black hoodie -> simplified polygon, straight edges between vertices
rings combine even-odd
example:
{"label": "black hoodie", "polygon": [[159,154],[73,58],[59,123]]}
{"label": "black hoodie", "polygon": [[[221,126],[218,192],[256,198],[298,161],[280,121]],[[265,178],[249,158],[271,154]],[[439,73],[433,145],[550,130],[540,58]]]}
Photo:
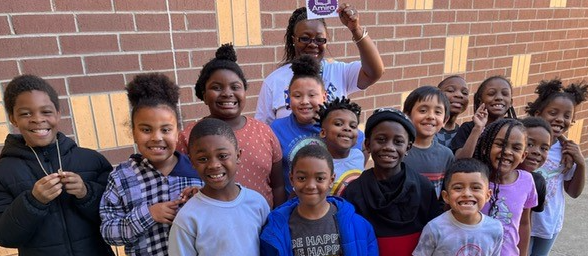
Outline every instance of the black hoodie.
{"label": "black hoodie", "polygon": [[32,191],[34,183],[46,175],[38,164],[40,160],[48,174],[55,172],[59,167],[56,144],[34,148],[39,158],[38,162],[30,148],[26,145],[22,135],[10,134],[6,137],[5,145],[0,155],[0,246],[18,248],[19,255],[114,255],[111,249],[103,240],[99,231],[100,221],[98,208],[106,183],[108,175],[112,168],[104,156],[93,150],[78,147],[75,142],[61,133],[57,133],[64,172],[74,172],[81,176],[87,187],[87,196],[80,200],[64,191],[58,197],[45,206],[32,196]]}

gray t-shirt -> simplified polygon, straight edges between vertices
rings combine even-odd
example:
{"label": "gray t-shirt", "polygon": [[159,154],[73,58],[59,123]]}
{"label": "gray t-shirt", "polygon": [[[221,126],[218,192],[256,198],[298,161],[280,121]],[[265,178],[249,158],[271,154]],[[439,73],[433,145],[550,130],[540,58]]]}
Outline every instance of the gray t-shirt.
{"label": "gray t-shirt", "polygon": [[319,219],[315,220],[308,220],[299,215],[297,210],[295,209],[290,216],[289,223],[292,241],[292,246],[294,255],[299,256],[314,256],[341,255],[341,248],[339,238],[339,234],[335,218],[337,210],[335,206],[330,203],[330,208],[326,215]]}
{"label": "gray t-shirt", "polygon": [[434,140],[429,148],[419,148],[414,146],[408,151],[408,155],[404,157],[403,162],[413,170],[427,177],[434,185],[437,196],[438,198],[442,189],[442,183],[445,171],[454,162],[454,156],[452,151],[448,148],[440,144],[435,140]]}

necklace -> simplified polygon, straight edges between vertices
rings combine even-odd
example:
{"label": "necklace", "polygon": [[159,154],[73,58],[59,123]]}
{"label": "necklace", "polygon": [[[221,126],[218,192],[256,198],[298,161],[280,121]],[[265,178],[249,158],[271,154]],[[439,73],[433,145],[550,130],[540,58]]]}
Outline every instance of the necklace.
{"label": "necklace", "polygon": [[[56,139],[57,152],[58,154],[59,168],[57,172],[60,176],[61,176],[63,172],[62,169],[62,164],[59,145],[58,139]],[[40,159],[34,149],[29,145],[27,145],[32,151],[34,154],[41,168],[46,175],[50,175],[49,174],[44,167],[40,160]]]}

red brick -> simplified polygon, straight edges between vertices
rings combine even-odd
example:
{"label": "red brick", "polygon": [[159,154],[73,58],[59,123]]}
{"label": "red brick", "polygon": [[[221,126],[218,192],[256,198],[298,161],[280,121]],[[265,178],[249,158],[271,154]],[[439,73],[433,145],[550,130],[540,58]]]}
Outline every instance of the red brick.
{"label": "red brick", "polygon": [[498,9],[513,8],[514,4],[513,1],[503,1],[497,0],[499,1],[495,1],[494,8]]}
{"label": "red brick", "polygon": [[511,55],[525,54],[526,52],[526,45],[522,44],[510,44],[508,47],[508,54]]}
{"label": "red brick", "polygon": [[373,39],[381,40],[382,39],[394,39],[395,31],[395,27],[391,26],[381,26],[377,27],[371,27],[369,31],[370,31],[370,37]]}
{"label": "red brick", "polygon": [[[289,19],[291,15],[291,13],[271,13],[271,14],[273,18],[273,24],[272,28],[280,28],[284,29],[281,31],[284,33],[288,24]],[[263,27],[266,28],[268,27]]]}
{"label": "red brick", "polygon": [[197,118],[202,118],[202,117],[207,115],[210,113],[208,108],[207,105],[206,105],[201,102],[199,102],[195,104],[186,105],[182,105],[180,108],[183,116],[183,120],[193,120]]}
{"label": "red brick", "polygon": [[517,20],[518,11],[516,10],[512,10],[508,9],[510,10],[500,10],[499,13],[499,20],[503,21],[510,20]]}
{"label": "red brick", "polygon": [[[156,71],[159,70],[173,70],[174,68],[173,53],[169,52],[164,53],[144,54],[140,55],[141,66],[142,64],[142,70]],[[189,56],[188,52],[176,52],[176,64],[177,68],[184,68],[189,67]]]}
{"label": "red brick", "polygon": [[486,58],[489,56],[488,51],[488,47],[469,47],[468,56],[469,59],[481,59]]}
{"label": "red brick", "polygon": [[473,3],[473,9],[492,9],[494,5],[494,1],[482,0],[474,0]]}
{"label": "red brick", "polygon": [[183,12],[188,11],[214,11],[215,9],[215,1],[205,1],[183,0],[169,0],[169,2],[170,10],[175,11],[179,11]]}
{"label": "red brick", "polygon": [[432,38],[431,41],[431,49],[445,49],[446,38]]}
{"label": "red brick", "polygon": [[554,14],[553,18],[558,19],[570,18],[569,17],[569,9],[565,8],[555,8],[554,10]]}
{"label": "red brick", "polygon": [[[383,75],[382,76],[379,81],[381,82],[385,82],[389,81],[390,82],[394,81],[398,79],[401,79],[402,75],[402,68],[396,67],[398,68],[387,68]],[[373,95],[368,92],[366,92],[366,96],[371,96]]]}
{"label": "red brick", "polygon": [[193,87],[195,83],[196,82],[200,72],[200,69],[196,69],[193,68],[189,69],[185,69],[177,70],[177,79],[176,83],[179,85],[186,85],[191,86]]}
{"label": "red brick", "polygon": [[444,56],[445,52],[443,51],[427,51],[421,53],[421,62],[422,64],[435,63],[443,62],[444,60]]}
{"label": "red brick", "polygon": [[557,61],[562,60],[563,56],[563,53],[560,51],[555,51],[553,52],[549,52],[547,55],[547,61]]}
{"label": "red brick", "polygon": [[[72,119],[70,118],[62,118],[59,123],[59,131],[69,136],[73,134],[73,130]],[[61,104],[60,102],[60,105],[64,105],[64,107],[62,108],[62,112],[65,108],[65,106],[68,104]],[[63,117],[63,114],[62,115]]]}
{"label": "red brick", "polygon": [[0,38],[0,43],[3,49],[11,49],[9,50],[0,50],[0,58],[5,58],[24,57],[35,56],[54,55],[59,53],[57,43],[56,37],[28,37],[26,38]]}
{"label": "red brick", "polygon": [[418,79],[411,79],[409,80],[399,80],[394,82],[394,92],[408,92],[413,90],[419,86],[418,81]]}
{"label": "red brick", "polygon": [[[401,110],[402,106],[400,106],[401,100],[401,95],[400,93],[396,93],[394,94],[390,94],[375,96],[375,102],[374,104],[376,108],[389,107],[395,107]],[[415,89],[416,87],[416,82],[415,84]]]}
{"label": "red brick", "polygon": [[72,94],[77,94],[94,93],[101,92],[118,91],[122,90],[125,86],[125,82],[123,74],[114,74],[112,75],[105,75],[83,76],[71,77],[67,78],[71,95]]}
{"label": "red brick", "polygon": [[391,24],[389,25],[405,24],[406,20],[405,14],[409,14],[411,13],[403,12],[379,12],[377,15],[378,20],[379,24]]}
{"label": "red brick", "polygon": [[399,66],[412,65],[420,64],[420,53],[398,53],[395,57],[395,66]]}
{"label": "red brick", "polygon": [[[117,164],[123,162],[123,161],[127,161],[130,155],[135,153],[134,149],[131,145],[126,147],[119,148],[113,149],[103,150],[99,150],[100,153],[106,157],[109,162],[113,164]],[[130,134],[128,134],[128,136],[133,136]]]}
{"label": "red brick", "polygon": [[508,21],[506,22],[496,22],[492,24],[492,33],[499,33],[510,32],[511,30],[512,22]]}
{"label": "red brick", "polygon": [[63,54],[73,54],[88,53],[111,52],[117,52],[119,48],[118,45],[118,40],[116,35],[76,35],[74,36],[63,36],[59,37],[61,48]]}
{"label": "red brick", "polygon": [[283,46],[284,44],[283,40],[284,36],[284,31],[278,30],[272,30],[268,31],[262,31],[262,41],[264,46]]}
{"label": "red brick", "polygon": [[531,21],[520,21],[518,22],[514,22],[512,23],[512,27],[511,31],[515,32],[524,31],[529,31]]}
{"label": "red brick", "polygon": [[296,8],[298,8],[296,1],[263,1],[260,5],[261,10],[262,12],[269,11],[271,12],[276,11],[286,11],[291,14]]}
{"label": "red brick", "polygon": [[24,73],[33,74],[43,77],[46,76],[69,75],[81,74],[83,73],[81,61],[80,57],[67,57],[63,58],[36,59],[21,60],[23,74]]}
{"label": "red brick", "polygon": [[[186,14],[187,24],[187,29],[190,30],[213,29],[216,29],[217,27],[216,21],[216,17],[214,13],[195,13],[193,14]],[[270,16],[268,15],[262,15],[262,17],[266,16]],[[282,33],[284,32],[283,30]]]}
{"label": "red brick", "polygon": [[403,79],[412,78],[424,77],[428,75],[428,66],[422,65],[417,66],[405,67],[403,70],[403,75],[402,77]]}
{"label": "red brick", "polygon": [[480,10],[478,14],[478,20],[481,21],[494,21],[498,20],[498,12],[493,10]]}
{"label": "red brick", "polygon": [[[563,61],[557,62],[556,67],[556,69],[564,71],[569,70],[571,68],[572,62],[569,60],[565,60]],[[571,77],[566,75],[561,77]]]}
{"label": "red brick", "polygon": [[165,0],[154,0],[146,1],[126,0],[114,0],[115,11],[162,11],[166,10],[166,4]]}
{"label": "red brick", "polygon": [[76,18],[77,18],[78,27],[81,32],[97,31],[101,32],[106,31],[134,31],[134,25],[133,18],[132,14],[78,14]]}
{"label": "red brick", "polygon": [[269,62],[273,62],[275,59],[274,52],[267,49],[259,48],[239,48],[236,50],[239,55],[239,60],[237,60],[241,63],[252,63]]}
{"label": "red brick", "polygon": [[[419,85],[422,86],[432,86],[436,87],[439,82],[442,81],[443,77],[440,75],[436,76],[430,76],[424,77],[419,79]],[[443,73],[442,69],[444,68],[442,66],[441,68],[441,73]]]}
{"label": "red brick", "polygon": [[[169,18],[167,14],[135,14],[135,20],[138,31],[169,31]],[[183,14],[171,14],[171,21],[173,30],[186,30]]]}
{"label": "red brick", "polygon": [[492,27],[492,23],[488,22],[478,22],[476,23],[471,23],[470,26],[470,34],[487,34],[491,32]]}
{"label": "red brick", "polygon": [[[200,68],[215,56],[216,49],[212,50],[197,50],[192,52],[192,66]],[[238,62],[242,62],[240,51],[237,51],[238,61]],[[275,68],[271,70],[273,71]]]}
{"label": "red brick", "polygon": [[[248,85],[247,94],[250,95],[259,95],[262,83],[262,81],[261,80],[251,81],[248,80]],[[256,106],[256,103],[255,105],[252,106]],[[249,106],[249,103],[248,104]]]}
{"label": "red brick", "polygon": [[139,70],[139,66],[138,55],[132,54],[134,55],[112,55],[92,56],[84,57],[84,61],[87,73],[98,73],[117,72],[132,71]]}
{"label": "red brick", "polygon": [[456,12],[451,10],[437,10],[439,11],[434,11],[433,14],[432,22],[435,23],[448,23],[455,22]]}
{"label": "red brick", "polygon": [[516,36],[515,42],[518,43],[524,43],[531,42],[533,41],[534,33],[530,32],[526,33],[527,32],[520,32],[522,33],[517,33]]}
{"label": "red brick", "polygon": [[168,33],[149,33],[147,34],[124,34],[120,36],[121,47],[123,51],[142,51],[165,50],[170,49],[171,47],[169,35]]}
{"label": "red brick", "polygon": [[216,32],[187,32],[185,33],[174,33],[173,36],[174,41],[174,45],[176,49],[190,49],[203,48],[218,47],[218,41]]}
{"label": "red brick", "polygon": [[10,14],[18,13],[41,12],[51,12],[51,1],[45,0],[39,1],[41,0],[3,0],[0,6],[0,13],[12,13]]}
{"label": "red brick", "polygon": [[427,24],[423,25],[423,37],[439,36],[443,36],[447,34],[447,25],[443,24]]}
{"label": "red brick", "polygon": [[19,75],[18,69],[18,65],[16,61],[0,61],[0,80],[10,80],[14,77],[18,75]]}
{"label": "red brick", "polygon": [[377,20],[377,12],[362,12],[361,15],[360,20],[360,24],[369,26],[378,25]]}
{"label": "red brick", "polygon": [[180,100],[179,98],[180,104],[185,103],[194,102],[196,99],[194,92],[194,86],[192,85],[188,86],[180,86]]}
{"label": "red brick", "polygon": [[548,20],[552,18],[553,18],[554,13],[554,9],[550,8],[548,9],[538,9],[537,12],[537,18],[540,19],[544,19]]}
{"label": "red brick", "polygon": [[430,23],[432,19],[432,12],[430,11],[412,11],[406,15],[406,23],[409,24],[415,24]]}
{"label": "red brick", "polygon": [[495,44],[509,44],[514,43],[516,38],[517,34],[500,34],[496,37],[497,39],[497,43]]}
{"label": "red brick", "polygon": [[56,14],[52,15],[46,14],[40,15],[16,15],[12,16],[12,22],[14,30],[16,34],[36,34],[57,33],[61,33],[76,32],[76,29],[74,20],[74,16],[70,14]]}
{"label": "red brick", "polygon": [[405,52],[406,51],[418,51],[429,50],[430,48],[430,39],[426,38],[422,38],[418,39],[410,39],[404,40],[405,47],[404,45]]}
{"label": "red brick", "polygon": [[[45,80],[53,87],[60,97],[61,96],[66,96],[67,94],[66,84],[64,78],[46,78]],[[69,110],[68,108],[67,110],[63,107],[67,105],[62,103],[64,102],[60,102],[62,116],[65,115],[69,115]],[[67,102],[67,100],[64,101]]]}
{"label": "red brick", "polygon": [[493,46],[489,47],[488,52],[489,50],[489,57],[506,56],[508,51],[508,46],[504,45],[501,45],[497,46]]}
{"label": "red brick", "polygon": [[56,11],[111,11],[112,9],[111,0],[54,0],[55,8]]}
{"label": "red brick", "polygon": [[10,26],[8,20],[8,16],[0,16],[0,35],[7,35],[11,34],[11,31]]}
{"label": "red brick", "polygon": [[472,1],[450,1],[450,8],[453,9],[471,9],[472,7]]}
{"label": "red brick", "polygon": [[[359,56],[357,49],[357,47],[352,43],[346,44],[348,43],[329,43],[326,54],[328,57],[341,56],[355,56]],[[348,50],[350,51],[346,54],[346,48],[350,49]]]}
{"label": "red brick", "polygon": [[470,33],[470,29],[469,24],[465,23],[466,24],[461,23],[463,24],[448,24],[448,26],[447,31],[448,35],[466,35]]}
{"label": "red brick", "polygon": [[459,22],[476,22],[478,19],[478,11],[476,10],[472,10],[474,11],[461,11],[457,12],[456,17],[456,21]]}
{"label": "red brick", "polygon": [[537,17],[537,10],[531,9],[520,9],[519,11],[518,9],[518,14],[517,19],[519,20],[523,20],[536,19]]}
{"label": "red brick", "polygon": [[[449,1],[433,1],[433,9],[435,10],[444,9],[448,9],[449,7]],[[403,1],[398,1],[401,2],[405,2]]]}
{"label": "red brick", "polygon": [[422,26],[418,25],[419,26],[397,26],[396,29],[395,34],[395,38],[415,37],[421,37],[422,31]]}

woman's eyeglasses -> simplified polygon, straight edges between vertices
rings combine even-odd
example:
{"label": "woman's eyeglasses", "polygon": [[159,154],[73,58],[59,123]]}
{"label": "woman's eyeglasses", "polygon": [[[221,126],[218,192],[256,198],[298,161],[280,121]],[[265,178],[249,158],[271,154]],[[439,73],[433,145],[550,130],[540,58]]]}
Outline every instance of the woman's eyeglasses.
{"label": "woman's eyeglasses", "polygon": [[323,45],[327,43],[327,38],[318,38],[302,37],[298,37],[298,42],[305,44],[308,44],[313,43],[320,46],[321,45]]}

